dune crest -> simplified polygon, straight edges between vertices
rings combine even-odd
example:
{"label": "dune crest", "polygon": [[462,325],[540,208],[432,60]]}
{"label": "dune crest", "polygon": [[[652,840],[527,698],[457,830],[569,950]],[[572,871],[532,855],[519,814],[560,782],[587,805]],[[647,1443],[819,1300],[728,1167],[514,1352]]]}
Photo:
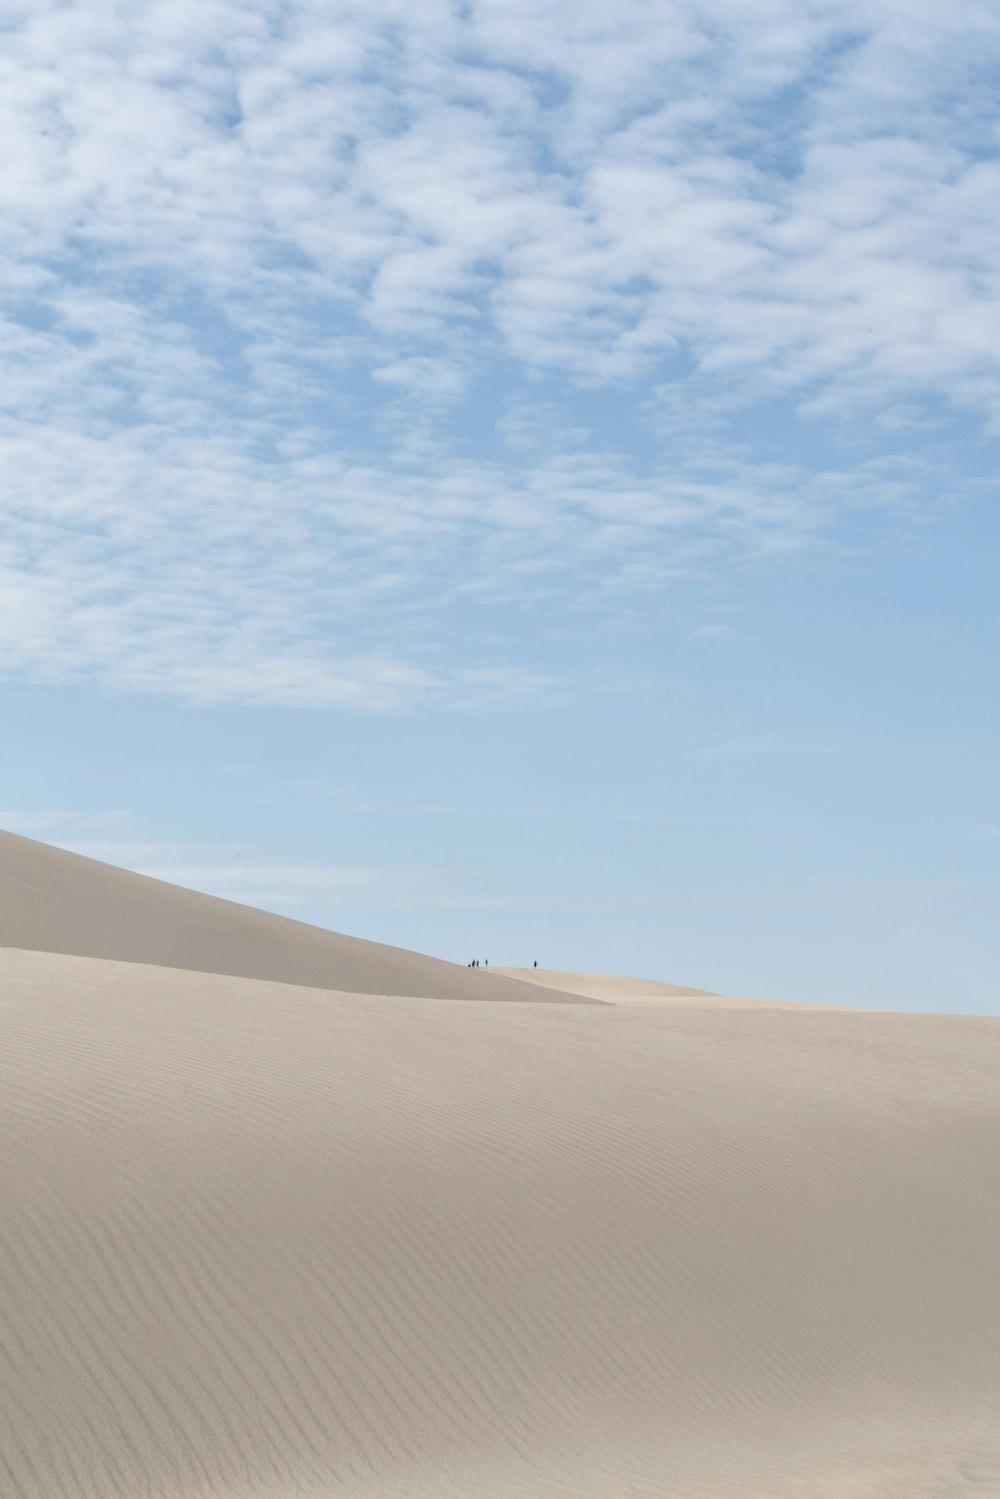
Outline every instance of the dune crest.
{"label": "dune crest", "polygon": [[337,933],[144,876],[0,830],[0,946],[112,959],[356,992],[448,999],[480,999],[537,1002],[538,991],[483,969],[474,970],[417,953]]}

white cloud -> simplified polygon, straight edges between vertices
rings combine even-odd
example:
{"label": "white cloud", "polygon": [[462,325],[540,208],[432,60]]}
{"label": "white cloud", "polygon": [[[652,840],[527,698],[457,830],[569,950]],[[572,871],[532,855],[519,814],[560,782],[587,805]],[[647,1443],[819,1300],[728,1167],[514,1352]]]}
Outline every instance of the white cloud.
{"label": "white cloud", "polygon": [[[696,413],[772,391],[817,416],[862,403],[884,441],[917,399],[953,400],[1000,420],[1000,167],[991,71],[1000,56],[1000,18],[977,0],[940,8],[904,0],[672,0],[485,0],[465,6],[214,0],[113,0],[101,5],[11,5],[0,74],[0,271],[9,294],[0,377],[0,647],[7,670],[46,682],[95,675],[113,687],[189,697],[388,709],[425,697],[455,703],[538,690],[539,672],[466,649],[435,650],[429,620],[456,599],[558,590],[588,604],[665,581],[737,551],[775,554],[804,544],[848,505],[882,503],[900,493],[870,465],[839,476],[749,460],[736,448],[707,466],[701,447],[626,456],[572,414],[550,434],[546,415],[575,387],[628,388],[656,431],[657,392]],[[467,438],[481,380],[507,381],[485,444]],[[669,383],[673,360],[690,372],[686,386]]]}

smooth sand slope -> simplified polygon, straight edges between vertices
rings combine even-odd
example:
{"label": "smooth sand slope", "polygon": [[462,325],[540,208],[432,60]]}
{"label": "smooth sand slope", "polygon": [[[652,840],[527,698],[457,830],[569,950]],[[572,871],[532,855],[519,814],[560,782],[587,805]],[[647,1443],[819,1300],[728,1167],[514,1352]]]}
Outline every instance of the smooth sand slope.
{"label": "smooth sand slope", "polygon": [[552,992],[549,997],[555,1000],[566,994],[619,1004],[667,1003],[697,1000],[726,1003],[725,997],[696,988],[616,975],[575,973],[566,971],[529,968],[503,967],[495,970],[499,974],[534,984]]}
{"label": "smooth sand slope", "polygon": [[997,1499],[1000,1481],[1000,1021],[792,1008],[715,1009],[701,1000],[646,1006],[392,999],[85,957],[10,949],[0,953],[0,1488],[3,1499],[508,1499],[789,1499]]}
{"label": "smooth sand slope", "polygon": [[706,1008],[717,1010],[759,1008],[799,1010],[801,1006],[792,1002],[745,996],[730,996],[691,987],[614,974],[596,974],[514,967],[498,967],[490,972],[536,986],[548,1000],[558,1002],[570,998],[620,1006]]}
{"label": "smooth sand slope", "polygon": [[0,946],[115,959],[370,994],[531,1001],[538,993],[483,969],[474,970],[412,952],[343,935],[155,880],[0,830]]}

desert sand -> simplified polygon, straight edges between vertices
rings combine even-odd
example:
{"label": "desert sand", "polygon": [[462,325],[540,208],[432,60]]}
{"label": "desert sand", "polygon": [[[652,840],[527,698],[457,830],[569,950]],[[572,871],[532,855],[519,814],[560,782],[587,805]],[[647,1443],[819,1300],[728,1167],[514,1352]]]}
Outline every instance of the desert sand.
{"label": "desert sand", "polygon": [[537,984],[341,938],[6,836],[0,843],[0,1109],[0,1493],[7,1499],[405,1499],[535,1495],[542,1499],[787,1499],[995,1499],[1000,1492],[1000,1020],[740,1004],[631,979],[547,973]]}
{"label": "desert sand", "polygon": [[469,969],[412,952],[343,935],[152,879],[0,830],[0,946],[114,959],[363,993],[449,999],[536,1000],[537,991],[483,969]]}

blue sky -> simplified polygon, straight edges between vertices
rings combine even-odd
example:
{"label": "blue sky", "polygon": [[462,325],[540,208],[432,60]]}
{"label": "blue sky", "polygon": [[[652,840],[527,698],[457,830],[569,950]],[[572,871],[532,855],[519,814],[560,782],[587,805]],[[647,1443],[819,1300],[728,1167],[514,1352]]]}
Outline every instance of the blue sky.
{"label": "blue sky", "polygon": [[638,973],[749,994],[933,1009],[1000,1011],[996,440],[1000,414],[1000,16],[992,4],[835,0],[486,0],[482,3],[198,0],[6,5],[0,67],[0,270],[4,286],[0,404],[0,825],[336,928],[456,958]]}

